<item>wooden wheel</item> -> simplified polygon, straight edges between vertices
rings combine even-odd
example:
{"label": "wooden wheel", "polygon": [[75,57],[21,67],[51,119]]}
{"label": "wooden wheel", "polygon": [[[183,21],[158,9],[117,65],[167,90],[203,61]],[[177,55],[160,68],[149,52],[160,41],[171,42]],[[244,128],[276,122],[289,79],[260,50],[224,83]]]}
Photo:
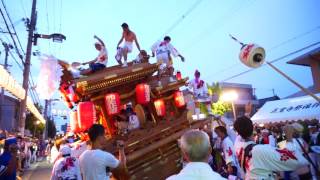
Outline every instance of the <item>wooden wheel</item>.
{"label": "wooden wheel", "polygon": [[145,124],[146,120],[146,116],[145,111],[142,105],[138,104],[134,107],[135,114],[136,113],[139,120],[141,126],[143,126]]}

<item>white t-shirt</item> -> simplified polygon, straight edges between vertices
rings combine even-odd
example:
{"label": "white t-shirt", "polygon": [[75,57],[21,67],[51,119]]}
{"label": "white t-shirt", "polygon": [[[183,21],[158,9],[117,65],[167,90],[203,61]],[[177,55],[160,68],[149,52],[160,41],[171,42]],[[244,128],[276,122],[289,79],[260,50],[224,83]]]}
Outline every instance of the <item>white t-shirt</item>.
{"label": "white t-shirt", "polygon": [[180,172],[179,174],[173,175],[167,178],[166,180],[225,180],[225,178],[221,177],[218,173],[214,172],[208,164],[209,163],[199,162],[189,162]]}
{"label": "white t-shirt", "polygon": [[110,173],[107,173],[106,167],[112,168],[115,168],[119,166],[119,160],[115,158],[112,154],[101,150],[86,150],[80,157],[80,166],[83,179],[84,180],[109,180]]}
{"label": "white t-shirt", "polygon": [[70,179],[82,180],[81,176],[79,163],[78,159],[77,159],[73,157],[67,157],[65,158],[61,158],[55,162],[54,166],[53,167],[51,176],[51,180]]}
{"label": "white t-shirt", "polygon": [[99,54],[98,54],[96,63],[105,64],[103,65],[107,66],[108,58],[108,54],[107,49],[103,46],[101,44],[101,50],[99,52]]}

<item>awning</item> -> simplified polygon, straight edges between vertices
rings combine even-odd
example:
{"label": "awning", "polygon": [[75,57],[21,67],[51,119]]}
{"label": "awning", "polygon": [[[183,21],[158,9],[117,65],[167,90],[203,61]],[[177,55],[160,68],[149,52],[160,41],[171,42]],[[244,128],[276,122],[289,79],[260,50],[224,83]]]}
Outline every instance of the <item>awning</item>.
{"label": "awning", "polygon": [[[270,123],[290,121],[305,120],[320,119],[320,103],[316,101],[316,100],[309,96],[303,96],[299,97],[274,101],[270,101],[264,104],[252,118],[251,118],[254,123]],[[315,95],[318,95],[316,96],[320,97],[320,93]]]}

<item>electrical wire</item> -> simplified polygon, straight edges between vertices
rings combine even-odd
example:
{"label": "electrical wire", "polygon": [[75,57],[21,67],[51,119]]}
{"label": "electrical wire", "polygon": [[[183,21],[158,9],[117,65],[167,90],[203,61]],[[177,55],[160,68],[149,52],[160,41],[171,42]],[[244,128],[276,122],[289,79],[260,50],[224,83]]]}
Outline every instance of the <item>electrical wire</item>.
{"label": "electrical wire", "polygon": [[25,17],[28,17],[24,6],[23,0],[20,0],[20,3],[25,15]]}
{"label": "electrical wire", "polygon": [[[271,61],[268,62],[272,64],[274,63],[284,59],[295,54],[296,54],[309,48],[317,45],[320,44],[320,40],[319,42],[314,43],[310,45],[304,47],[295,51],[289,53],[285,55],[275,59]],[[233,79],[247,73],[255,70],[259,68],[254,68],[256,69],[249,69],[247,70],[232,76],[227,78],[222,81],[223,82],[227,81],[231,79]],[[261,65],[263,66],[259,66],[262,67],[266,65],[266,64]]]}
{"label": "electrical wire", "polygon": [[8,24],[3,13],[2,9],[0,7],[0,12],[2,16],[6,26],[8,33],[9,33],[12,40],[13,41],[16,52],[23,63],[23,57],[20,52],[18,47],[17,46],[17,45],[13,36],[13,33],[11,32]]}
{"label": "electrical wire", "polygon": [[[62,33],[62,15],[63,9],[62,0],[60,0],[60,9],[59,7],[60,11],[59,15],[60,14],[59,32],[60,33]],[[62,44],[61,43],[59,44],[59,48],[58,53],[60,57],[61,55]]]}
{"label": "electrical wire", "polygon": [[[48,8],[48,0],[46,0],[46,14],[47,28],[47,34],[51,33],[50,32],[50,25],[49,21]],[[48,41],[49,52],[51,53],[51,41]]]}
{"label": "electrical wire", "polygon": [[[192,42],[183,48],[184,49],[189,49],[199,45],[199,44],[204,37],[208,37],[211,34],[215,32],[221,28],[227,23],[240,12],[244,9],[242,8],[249,8],[249,7],[254,5],[256,1],[247,1],[243,3],[242,2],[237,6],[231,7],[230,10],[228,10],[226,14],[219,18],[218,20],[222,20],[220,21],[215,21],[208,26],[209,27],[205,29],[200,33],[192,40],[190,41]],[[230,20],[227,20],[228,19]]]}
{"label": "electrical wire", "polygon": [[198,0],[184,13],[183,14],[183,15],[174,22],[165,32],[162,37],[159,38],[161,39],[166,35],[167,35],[177,27],[186,17],[200,5],[203,0]]}
{"label": "electrical wire", "polygon": [[4,1],[2,0],[1,1],[7,16],[14,32],[16,37],[18,41],[19,47],[20,45],[21,50],[25,56],[25,53],[22,46],[20,39],[17,32],[16,31],[16,30],[12,21],[5,5]]}
{"label": "electrical wire", "polygon": [[[267,52],[270,52],[278,48],[291,42],[307,35],[315,31],[320,30],[320,25],[317,26],[305,32],[299,34],[291,38],[279,43],[276,45],[272,47],[267,49]],[[229,71],[234,68],[241,64],[242,63],[239,62],[235,63],[230,66],[219,71],[214,73],[214,74],[207,76],[205,77],[214,76],[221,73],[228,71]]]}

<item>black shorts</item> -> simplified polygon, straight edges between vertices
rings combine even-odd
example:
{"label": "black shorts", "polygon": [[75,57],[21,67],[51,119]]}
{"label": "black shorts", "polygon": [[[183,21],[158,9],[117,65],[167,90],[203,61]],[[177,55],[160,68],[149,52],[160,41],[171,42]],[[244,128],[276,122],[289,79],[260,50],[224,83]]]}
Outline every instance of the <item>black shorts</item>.
{"label": "black shorts", "polygon": [[90,68],[92,72],[94,72],[104,69],[106,66],[103,64],[97,63],[93,63],[89,65]]}

